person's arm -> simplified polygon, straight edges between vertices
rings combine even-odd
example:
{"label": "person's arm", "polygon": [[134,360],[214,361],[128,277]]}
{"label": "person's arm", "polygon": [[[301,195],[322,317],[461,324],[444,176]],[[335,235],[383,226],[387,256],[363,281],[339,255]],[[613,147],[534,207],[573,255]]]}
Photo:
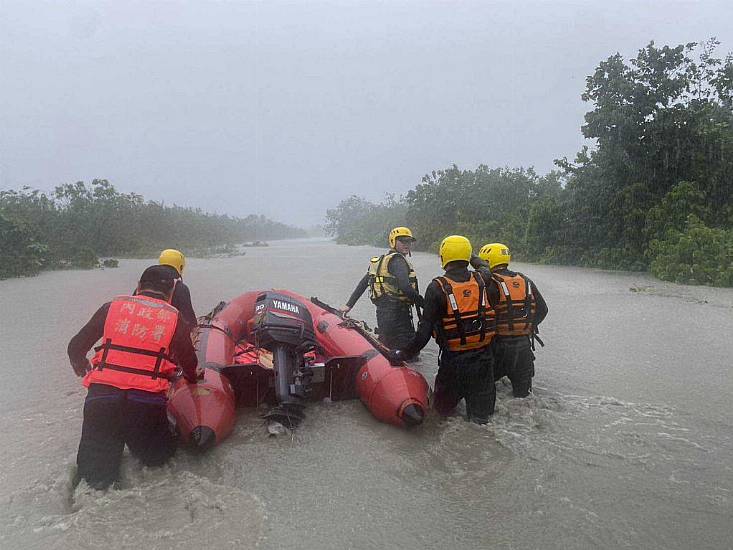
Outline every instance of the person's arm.
{"label": "person's arm", "polygon": [[470,260],[470,264],[474,269],[478,271],[482,268],[487,269],[490,273],[490,264],[478,256],[472,253]]}
{"label": "person's arm", "polygon": [[187,324],[183,321],[182,315],[179,313],[178,323],[171,342],[170,348],[173,361],[183,370],[184,377],[190,382],[195,383],[197,376],[196,368],[198,365],[198,360],[195,349],[192,343],[190,335],[190,329]]}
{"label": "person's arm", "polygon": [[418,328],[414,337],[400,353],[408,358],[413,356],[419,352],[428,342],[432,335],[433,329],[440,321],[445,311],[445,296],[439,288],[437,283],[432,281],[426,290],[422,316],[418,324]]}
{"label": "person's arm", "polygon": [[84,376],[90,368],[90,363],[86,356],[88,352],[103,335],[104,331],[104,327],[110,303],[106,303],[100,307],[86,324],[70,341],[67,348],[67,351],[71,365],[77,376]]}
{"label": "person's arm", "polygon": [[190,330],[197,326],[197,318],[194,311],[191,300],[190,290],[182,281],[178,281],[175,287],[171,303],[180,313],[184,323],[188,326]]}
{"label": "person's arm", "polygon": [[357,285],[346,304],[342,309],[342,311],[347,312],[351,310],[356,303],[360,298],[368,286],[369,276],[368,271],[362,278]]}
{"label": "person's arm", "polygon": [[498,286],[492,275],[488,262],[473,254],[470,261],[471,266],[479,273],[485,284],[490,305],[495,308],[498,303],[500,298]]}
{"label": "person's arm", "polygon": [[409,298],[411,302],[420,307],[424,307],[424,302],[423,297],[411,286],[409,278],[409,273],[410,269],[406,259],[401,254],[395,254],[392,258],[388,266],[388,270],[395,278],[397,287]]}
{"label": "person's arm", "polygon": [[528,279],[530,283],[532,292],[535,297],[536,303],[535,326],[540,324],[546,317],[548,312],[548,308],[546,303],[543,297],[538,290],[536,286],[532,281]]}

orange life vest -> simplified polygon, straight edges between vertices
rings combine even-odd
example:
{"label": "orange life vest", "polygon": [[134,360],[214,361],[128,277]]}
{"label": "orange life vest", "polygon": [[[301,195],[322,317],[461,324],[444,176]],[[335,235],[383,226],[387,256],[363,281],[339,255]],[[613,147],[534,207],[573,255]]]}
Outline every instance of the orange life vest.
{"label": "orange life vest", "polygon": [[534,323],[536,312],[536,298],[532,292],[531,285],[526,277],[518,273],[512,276],[493,273],[493,277],[498,284],[500,299],[496,306],[497,326],[497,336],[530,336],[534,331]]}
{"label": "orange life vest", "polygon": [[170,359],[170,346],[178,322],[178,310],[165,301],[140,295],[116,297],[111,303],[105,322],[102,345],[96,348],[97,352],[92,360],[93,369],[85,376],[83,383],[87,387],[92,383],[109,385],[122,389],[136,389],[151,392],[166,392],[170,386],[168,378],[176,371],[176,365]]}
{"label": "orange life vest", "polygon": [[440,276],[435,280],[446,295],[446,316],[441,319],[441,323],[434,335],[441,346],[451,351],[463,351],[485,347],[489,345],[496,331],[495,326],[495,313],[489,302],[484,281],[478,273],[473,272],[469,280],[465,282],[456,282]]}

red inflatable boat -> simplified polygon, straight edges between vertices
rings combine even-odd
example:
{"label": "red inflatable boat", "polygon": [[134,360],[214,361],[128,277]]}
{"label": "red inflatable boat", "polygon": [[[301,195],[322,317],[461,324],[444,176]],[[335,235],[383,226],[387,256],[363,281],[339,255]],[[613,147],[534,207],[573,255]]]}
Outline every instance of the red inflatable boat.
{"label": "red inflatable boat", "polygon": [[384,349],[358,321],[341,318],[334,309],[314,298],[310,300],[286,290],[248,292],[229,302],[220,304],[199,327],[197,348],[200,366],[204,367],[204,378],[194,385],[180,379],[170,388],[169,411],[183,440],[203,450],[220,442],[231,433],[235,420],[235,404],[257,406],[264,402],[273,406],[264,417],[293,429],[303,417],[303,407],[306,399],[324,399],[339,400],[359,398],[377,419],[397,426],[408,427],[421,424],[428,407],[428,386],[422,375],[402,364],[392,365],[383,354]]}

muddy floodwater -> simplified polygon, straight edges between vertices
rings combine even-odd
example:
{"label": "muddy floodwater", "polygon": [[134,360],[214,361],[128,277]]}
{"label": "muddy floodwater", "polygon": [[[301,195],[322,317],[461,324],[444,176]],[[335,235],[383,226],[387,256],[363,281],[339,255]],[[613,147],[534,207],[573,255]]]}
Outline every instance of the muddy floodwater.
{"label": "muddy floodwater", "polygon": [[[551,309],[541,333],[547,347],[538,350],[534,396],[514,400],[509,387],[499,382],[496,414],[488,426],[476,426],[456,417],[441,421],[431,415],[423,426],[409,433],[375,421],[359,401],[311,404],[305,421],[293,436],[268,437],[258,410],[241,409],[233,436],[202,457],[181,450],[164,469],[139,469],[130,455],[125,455],[121,488],[103,493],[71,485],[85,392],[69,366],[65,350],[69,339],[104,301],[132,289],[141,270],[152,261],[122,260],[118,269],[54,272],[31,278],[0,281],[0,427],[0,549],[205,549],[234,548],[291,549],[383,549],[470,548],[543,549],[634,548],[655,549],[730,548],[733,540],[733,359],[733,290],[673,285],[645,275],[548,266],[515,264],[535,281]],[[185,272],[197,313],[204,313],[217,303],[254,288],[288,288],[339,306],[345,302],[377,248],[338,246],[326,241],[287,241],[247,250],[245,257],[190,260]],[[437,256],[418,253],[412,257],[423,287],[440,271]],[[437,367],[437,348],[431,343],[416,366],[432,384]],[[374,324],[374,309],[365,295],[351,314]]]}

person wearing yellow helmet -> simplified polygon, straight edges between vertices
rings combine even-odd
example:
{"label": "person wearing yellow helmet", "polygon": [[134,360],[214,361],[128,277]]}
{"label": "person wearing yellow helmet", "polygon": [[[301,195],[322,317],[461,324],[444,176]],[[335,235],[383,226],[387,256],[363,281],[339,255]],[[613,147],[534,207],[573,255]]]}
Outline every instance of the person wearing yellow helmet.
{"label": "person wearing yellow helmet", "polygon": [[[498,300],[498,292],[487,266],[473,257],[471,242],[465,236],[453,235],[442,240],[439,251],[441,264],[445,274],[432,280],[426,290],[423,313],[415,337],[404,347],[389,354],[391,360],[404,360],[419,352],[433,335],[440,348],[438,372],[435,379],[433,404],[436,411],[443,416],[450,414],[461,400],[465,399],[468,419],[480,424],[486,423],[494,411],[496,395],[493,373],[492,341],[495,333],[495,318],[494,307]],[[470,272],[468,264],[473,264],[477,269]]]}
{"label": "person wearing yellow helmet", "polygon": [[494,348],[495,364],[494,377],[496,381],[507,375],[511,383],[514,397],[526,397],[531,391],[534,368],[534,341],[537,337],[538,326],[545,318],[548,312],[546,302],[533,281],[521,273],[509,270],[511,255],[508,247],[501,243],[489,243],[480,248],[479,256],[489,264],[499,291],[499,301],[496,307],[497,319],[497,334],[495,338]]}
{"label": "person wearing yellow helmet", "polygon": [[190,290],[186,284],[182,280],[186,259],[183,253],[175,249],[167,249],[162,251],[159,257],[159,265],[167,267],[171,276],[176,282],[170,304],[181,312],[184,323],[192,330],[197,324],[197,318],[192,305]]}
{"label": "person wearing yellow helmet", "polygon": [[411,307],[416,306],[419,315],[424,300],[419,292],[417,277],[412,265],[407,258],[410,254],[412,245],[415,239],[410,229],[406,227],[396,227],[390,231],[388,239],[390,248],[386,253],[372,258],[367,272],[359,282],[346,304],[340,310],[345,314],[349,312],[368,287],[371,300],[375,304],[379,338],[388,348],[397,348],[403,346],[412,339],[415,333]]}

